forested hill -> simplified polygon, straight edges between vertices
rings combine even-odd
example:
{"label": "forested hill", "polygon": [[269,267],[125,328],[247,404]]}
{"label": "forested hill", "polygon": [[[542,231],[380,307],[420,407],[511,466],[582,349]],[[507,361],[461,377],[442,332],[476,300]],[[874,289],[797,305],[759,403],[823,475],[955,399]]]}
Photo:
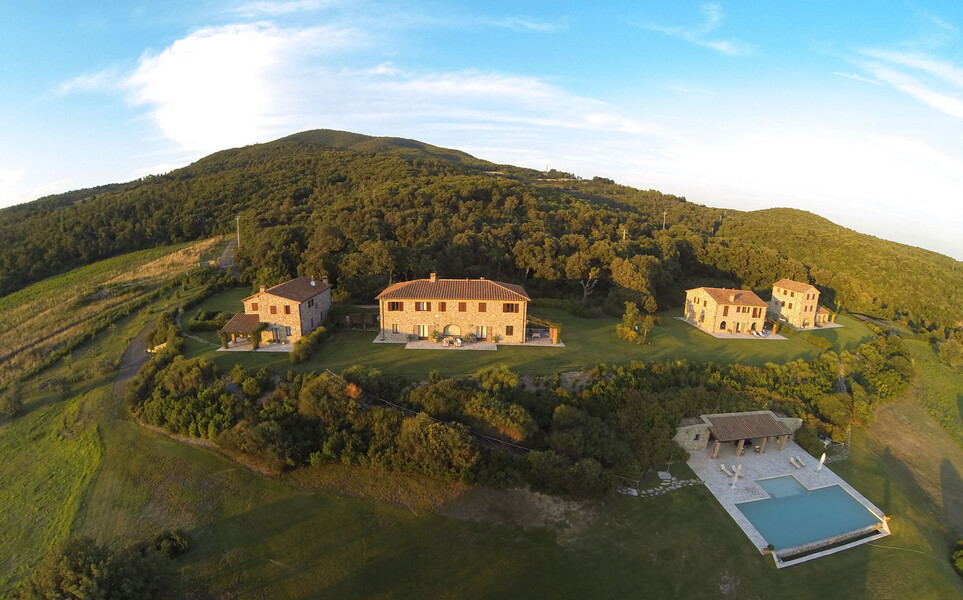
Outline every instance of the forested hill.
{"label": "forested hill", "polygon": [[935,252],[884,240],[839,226],[817,215],[796,209],[776,208],[743,213],[736,213],[725,219],[717,234],[723,237],[773,249],[802,261],[809,267],[812,282],[821,288],[838,291],[837,302],[846,308],[873,306],[876,314],[892,317],[898,308],[944,323],[959,321],[963,304],[963,263]]}
{"label": "forested hill", "polygon": [[[587,303],[620,314],[627,300],[649,307],[679,305],[686,286],[709,284],[745,286],[765,291],[778,278],[817,279],[830,299],[839,294],[846,308],[890,317],[902,314],[954,326],[963,318],[963,274],[944,257],[846,231],[820,219],[753,226],[757,214],[708,208],[671,195],[625,187],[601,178],[586,180],[555,171],[544,172],[486,162],[464,153],[415,141],[324,130],[296,134],[271,143],[218,152],[182,169],[120,185],[55,196],[0,211],[0,296],[32,282],[99,259],[140,249],[232,231],[239,215],[243,240],[237,259],[253,283],[271,284],[299,273],[326,274],[357,301],[368,301],[390,279],[422,277],[432,270],[449,277],[484,276],[522,282],[537,296],[587,297]],[[863,246],[854,251],[813,255],[811,246],[790,246],[771,233],[782,228],[810,227],[811,240],[855,236]],[[909,279],[899,276],[902,263],[934,276]],[[873,277],[874,269],[893,276]]]}

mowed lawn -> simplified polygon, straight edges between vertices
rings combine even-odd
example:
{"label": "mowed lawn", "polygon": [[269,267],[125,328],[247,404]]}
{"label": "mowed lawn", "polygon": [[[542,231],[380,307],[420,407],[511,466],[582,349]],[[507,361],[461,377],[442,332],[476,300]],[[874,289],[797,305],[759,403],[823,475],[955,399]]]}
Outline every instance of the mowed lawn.
{"label": "mowed lawn", "polygon": [[[940,520],[942,505],[924,492],[880,446],[861,431],[855,435],[851,459],[832,466],[892,516],[893,535],[877,543],[780,571],[768,557],[761,556],[705,488],[686,488],[661,497],[637,498],[617,495],[600,504],[588,505],[564,527],[527,529],[490,522],[463,521],[440,516],[421,504],[389,503],[337,494],[337,490],[311,488],[300,478],[265,478],[201,449],[177,443],[121,420],[104,437],[107,449],[73,531],[120,544],[145,536],[167,523],[186,528],[192,550],[178,561],[184,577],[210,589],[215,597],[254,598],[631,598],[858,598],[957,598],[963,587],[943,554],[948,532]],[[385,488],[394,488],[399,479],[360,467],[322,467],[356,472],[359,479],[380,481]],[[677,464],[671,470],[680,477],[692,477],[686,466]],[[487,514],[501,512],[493,505]]]}
{"label": "mowed lawn", "polygon": [[[379,369],[387,374],[419,379],[435,369],[445,376],[469,374],[483,367],[504,364],[520,374],[536,375],[590,369],[601,363],[614,364],[676,360],[722,364],[738,363],[761,366],[769,362],[783,363],[800,358],[810,360],[822,351],[804,338],[808,334],[788,332],[786,340],[732,339],[715,338],[676,318],[682,310],[660,312],[661,323],[650,332],[648,345],[640,345],[619,340],[614,333],[619,320],[611,318],[579,318],[561,310],[539,309],[532,312],[562,324],[562,348],[551,347],[499,345],[497,351],[472,351],[448,349],[429,350],[406,350],[403,344],[375,344],[376,331],[365,332],[337,330],[332,338],[324,342],[309,360],[299,365],[291,365],[284,353],[214,352],[213,345],[219,343],[215,333],[205,332],[197,335],[208,341],[209,346],[189,339],[186,348],[187,357],[204,356],[228,371],[237,362],[248,368],[266,367],[282,373],[290,369],[301,372],[329,369],[338,372],[357,364]],[[817,331],[812,334],[834,342],[834,351],[852,350],[874,334],[857,320],[841,315],[838,322],[844,327]],[[245,288],[218,294],[184,316],[184,325],[199,310],[237,312],[241,307],[240,299],[250,294]]]}

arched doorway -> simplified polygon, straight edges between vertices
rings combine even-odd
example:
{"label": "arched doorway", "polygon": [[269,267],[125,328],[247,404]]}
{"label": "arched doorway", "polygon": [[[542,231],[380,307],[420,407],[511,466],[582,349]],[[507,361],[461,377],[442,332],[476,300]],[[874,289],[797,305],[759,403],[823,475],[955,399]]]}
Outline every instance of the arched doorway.
{"label": "arched doorway", "polygon": [[751,325],[750,329],[751,331],[755,331],[756,329],[756,322],[752,322]]}
{"label": "arched doorway", "polygon": [[726,331],[727,325],[726,321],[722,321],[719,327],[720,331]]}
{"label": "arched doorway", "polygon": [[459,326],[455,325],[446,325],[443,332],[445,336],[453,336],[457,337],[461,335],[461,331]]}

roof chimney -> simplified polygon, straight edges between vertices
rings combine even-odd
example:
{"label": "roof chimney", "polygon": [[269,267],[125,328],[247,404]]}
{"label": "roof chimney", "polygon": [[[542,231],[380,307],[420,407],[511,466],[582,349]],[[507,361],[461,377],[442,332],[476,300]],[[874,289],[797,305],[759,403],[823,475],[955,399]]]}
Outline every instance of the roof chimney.
{"label": "roof chimney", "polygon": [[429,277],[429,281],[434,282],[436,282],[436,274],[435,272],[431,272]]}
{"label": "roof chimney", "polygon": [[260,287],[260,292],[262,293],[266,291],[266,286],[262,285]]}
{"label": "roof chimney", "polygon": [[735,297],[736,297],[735,291],[731,291],[729,295],[729,300],[731,301],[735,301]]}

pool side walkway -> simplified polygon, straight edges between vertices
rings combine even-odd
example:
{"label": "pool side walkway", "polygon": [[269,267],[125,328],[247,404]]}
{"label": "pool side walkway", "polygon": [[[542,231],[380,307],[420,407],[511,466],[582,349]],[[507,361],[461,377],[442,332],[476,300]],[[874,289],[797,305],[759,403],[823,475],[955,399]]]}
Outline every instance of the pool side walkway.
{"label": "pool side walkway", "polygon": [[[784,451],[780,452],[775,444],[769,446],[764,454],[756,453],[750,445],[740,458],[735,455],[734,444],[724,444],[721,448],[717,459],[711,459],[711,447],[703,451],[692,452],[687,464],[702,481],[760,552],[765,552],[769,544],[739,509],[736,505],[740,503],[766,499],[770,497],[755,480],[791,475],[810,490],[836,485],[840,486],[884,523],[884,531],[875,536],[793,560],[782,561],[774,555],[778,567],[789,566],[836,552],[889,535],[883,512],[854,488],[824,465],[820,471],[816,472],[819,461],[811,456],[791,439],[786,444]],[[720,467],[723,463],[731,473],[737,465],[742,465],[741,476],[736,484],[732,487],[732,476],[725,474]],[[805,467],[797,468],[790,463],[790,457],[800,457]]]}

